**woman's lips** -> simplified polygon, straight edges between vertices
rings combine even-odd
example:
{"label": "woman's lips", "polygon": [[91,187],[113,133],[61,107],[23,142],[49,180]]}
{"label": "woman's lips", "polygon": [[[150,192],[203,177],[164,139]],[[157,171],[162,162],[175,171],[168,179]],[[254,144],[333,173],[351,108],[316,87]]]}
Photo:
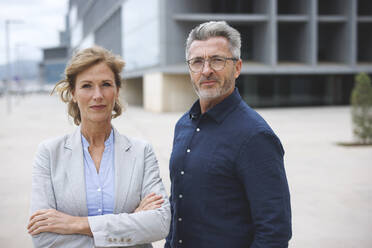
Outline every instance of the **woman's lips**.
{"label": "woman's lips", "polygon": [[94,105],[89,108],[91,108],[95,110],[100,110],[105,108],[107,106],[105,105]]}

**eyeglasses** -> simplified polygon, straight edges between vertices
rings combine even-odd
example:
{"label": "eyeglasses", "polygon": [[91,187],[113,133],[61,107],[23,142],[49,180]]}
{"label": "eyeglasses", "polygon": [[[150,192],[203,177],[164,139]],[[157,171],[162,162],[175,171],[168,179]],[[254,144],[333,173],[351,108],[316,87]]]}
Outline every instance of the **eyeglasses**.
{"label": "eyeglasses", "polygon": [[192,72],[197,73],[202,71],[205,64],[205,61],[207,61],[211,69],[216,70],[214,71],[219,71],[223,69],[224,69],[227,60],[237,61],[239,59],[233,58],[229,58],[217,56],[206,59],[202,58],[194,58],[186,61],[189,67]]}

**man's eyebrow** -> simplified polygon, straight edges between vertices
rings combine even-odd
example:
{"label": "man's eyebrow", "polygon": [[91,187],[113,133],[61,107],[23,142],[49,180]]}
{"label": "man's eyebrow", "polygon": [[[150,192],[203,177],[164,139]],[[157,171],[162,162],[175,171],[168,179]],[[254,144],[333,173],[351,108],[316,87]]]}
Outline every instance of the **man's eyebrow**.
{"label": "man's eyebrow", "polygon": [[197,56],[192,58],[190,59],[203,59],[205,58],[201,56]]}
{"label": "man's eyebrow", "polygon": [[[225,57],[221,55],[211,55],[213,56],[209,56],[206,58],[212,58],[221,57]],[[205,57],[201,56],[197,56],[192,58],[190,59],[204,59]]]}

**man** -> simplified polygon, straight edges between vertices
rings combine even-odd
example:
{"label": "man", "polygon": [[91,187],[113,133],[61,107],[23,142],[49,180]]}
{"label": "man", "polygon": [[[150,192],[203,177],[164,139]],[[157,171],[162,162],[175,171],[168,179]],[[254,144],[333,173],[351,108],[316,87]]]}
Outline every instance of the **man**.
{"label": "man", "polygon": [[291,215],[289,191],[283,163],[284,152],[280,141],[265,121],[243,101],[234,83],[241,71],[240,46],[240,33],[224,22],[207,22],[196,27],[190,32],[186,46],[186,57],[193,86],[199,98],[188,112],[182,116],[176,125],[172,152],[170,162],[172,221],[165,247],[210,248],[248,248],[277,248],[288,247],[288,242],[291,237]]}

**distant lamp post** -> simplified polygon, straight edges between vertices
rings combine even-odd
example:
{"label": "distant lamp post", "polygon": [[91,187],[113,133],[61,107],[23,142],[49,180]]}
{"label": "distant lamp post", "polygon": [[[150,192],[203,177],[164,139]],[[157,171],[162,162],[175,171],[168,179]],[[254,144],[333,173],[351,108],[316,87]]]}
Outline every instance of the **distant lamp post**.
{"label": "distant lamp post", "polygon": [[6,80],[5,91],[7,106],[7,112],[9,115],[12,111],[11,98],[10,89],[11,75],[10,46],[10,24],[18,24],[23,22],[19,20],[7,19],[5,21],[5,34],[6,54],[6,65],[7,63],[6,72]]}

